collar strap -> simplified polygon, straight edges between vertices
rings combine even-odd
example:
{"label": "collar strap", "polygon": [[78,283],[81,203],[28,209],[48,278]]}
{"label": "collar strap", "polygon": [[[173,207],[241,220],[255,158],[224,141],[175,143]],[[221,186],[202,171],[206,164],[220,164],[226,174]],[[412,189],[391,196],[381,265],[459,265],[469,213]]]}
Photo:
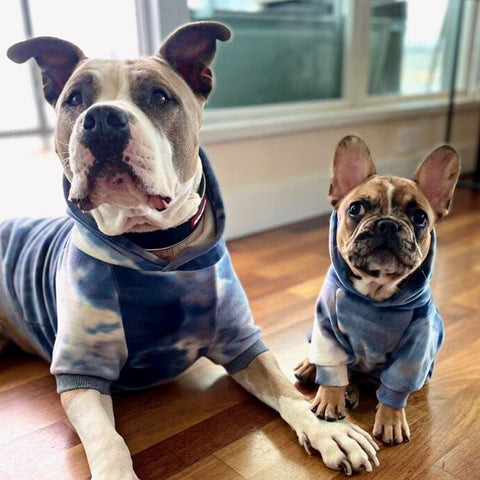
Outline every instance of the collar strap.
{"label": "collar strap", "polygon": [[124,237],[146,250],[152,251],[170,248],[180,243],[193,233],[198,225],[206,206],[206,181],[203,173],[202,178],[197,192],[201,199],[198,209],[194,216],[178,226],[165,230],[157,230],[152,232],[136,233],[129,233],[123,234]]}

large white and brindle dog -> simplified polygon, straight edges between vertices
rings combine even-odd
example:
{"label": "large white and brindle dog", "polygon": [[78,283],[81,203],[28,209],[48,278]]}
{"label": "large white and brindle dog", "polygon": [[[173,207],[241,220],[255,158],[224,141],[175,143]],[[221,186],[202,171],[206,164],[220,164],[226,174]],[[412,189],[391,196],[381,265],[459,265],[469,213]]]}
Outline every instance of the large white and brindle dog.
{"label": "large white and brindle dog", "polygon": [[51,37],[33,38],[10,47],[8,57],[19,64],[33,57],[42,71],[45,98],[56,110],[55,147],[64,169],[64,189],[70,217],[55,219],[15,219],[0,225],[0,301],[3,311],[0,317],[0,344],[10,340],[50,361],[64,410],[81,438],[94,479],[136,480],[128,447],[115,429],[110,392],[143,388],[175,378],[203,355],[221,366],[242,386],[272,408],[292,427],[307,452],[316,449],[328,467],[345,471],[370,470],[377,465],[376,446],[367,433],[345,420],[331,424],[316,418],[309,403],[284,376],[272,354],[265,347],[251,317],[246,298],[232,267],[222,236],[224,224],[223,207],[216,180],[206,156],[199,146],[199,132],[203,107],[212,88],[212,74],[209,66],[215,54],[216,40],[227,41],[231,32],[222,24],[201,22],[183,26],[169,36],[154,57],[123,61],[88,59],[76,45]]}

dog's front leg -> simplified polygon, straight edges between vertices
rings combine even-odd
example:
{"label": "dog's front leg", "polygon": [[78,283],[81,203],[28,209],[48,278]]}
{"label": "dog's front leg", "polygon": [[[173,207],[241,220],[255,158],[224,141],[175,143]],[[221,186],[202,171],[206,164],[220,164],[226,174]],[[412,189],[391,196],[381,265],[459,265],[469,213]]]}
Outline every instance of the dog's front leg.
{"label": "dog's front leg", "polygon": [[406,418],[405,409],[396,409],[388,406],[380,402],[377,407],[373,431],[373,434],[376,438],[389,445],[398,444],[402,443],[403,441],[408,442],[410,441],[410,430]]}
{"label": "dog's front leg", "polygon": [[92,389],[79,389],[65,392],[61,394],[61,400],[64,410],[79,436],[85,450],[92,476],[92,480],[139,480],[134,472],[130,453],[122,437],[116,432],[111,397]]}
{"label": "dog's front leg", "polygon": [[234,379],[247,390],[269,406],[279,412],[281,416],[296,432],[300,443],[310,455],[310,447],[319,451],[325,464],[330,468],[337,470],[342,470],[349,475],[355,470],[362,470],[371,471],[373,467],[379,465],[376,454],[377,446],[369,435],[358,427],[345,420],[329,423],[318,419],[312,411],[310,404],[281,371],[275,358],[270,352],[265,352],[256,357],[245,369],[233,375]]}

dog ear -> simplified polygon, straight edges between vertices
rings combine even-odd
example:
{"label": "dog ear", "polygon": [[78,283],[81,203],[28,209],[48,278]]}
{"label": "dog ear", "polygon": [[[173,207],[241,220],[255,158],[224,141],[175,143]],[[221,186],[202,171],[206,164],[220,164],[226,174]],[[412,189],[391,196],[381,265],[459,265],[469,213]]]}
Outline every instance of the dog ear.
{"label": "dog ear", "polygon": [[438,219],[439,220],[448,214],[450,209],[454,191],[460,172],[460,160],[456,151],[450,145],[442,145],[434,150],[418,167],[414,176],[414,180],[418,185],[429,201]]}
{"label": "dog ear", "polygon": [[42,75],[44,96],[49,103],[54,106],[64,86],[80,61],[86,57],[80,49],[73,44],[57,38],[51,37],[36,37],[13,45],[8,49],[7,54],[8,58],[17,63],[23,63],[32,58],[34,58],[41,70]]}
{"label": "dog ear", "polygon": [[179,28],[169,35],[163,44],[158,54],[167,60],[172,67],[179,73],[192,89],[194,92],[199,94],[206,99],[211,91],[213,86],[213,75],[209,67],[216,53],[216,40],[227,41],[231,38],[231,31],[223,24],[214,22],[196,22],[185,25]]}
{"label": "dog ear", "polygon": [[333,163],[333,173],[329,193],[329,200],[334,207],[346,194],[365,180],[376,173],[375,167],[369,150],[363,140],[356,136],[351,135],[343,138],[338,144],[335,153]]}

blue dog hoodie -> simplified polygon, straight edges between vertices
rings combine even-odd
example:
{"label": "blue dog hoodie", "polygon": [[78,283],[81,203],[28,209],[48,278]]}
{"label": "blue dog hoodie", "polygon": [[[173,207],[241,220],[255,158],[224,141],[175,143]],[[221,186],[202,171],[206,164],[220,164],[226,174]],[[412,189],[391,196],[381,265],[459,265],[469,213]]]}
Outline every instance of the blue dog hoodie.
{"label": "blue dog hoodie", "polygon": [[393,408],[404,408],[409,394],[420,389],[431,376],[435,359],[443,340],[443,324],[433,301],[430,286],[435,249],[435,234],[432,230],[430,251],[422,264],[391,298],[381,301],[376,301],[356,291],[349,277],[349,269],[339,252],[336,244],[337,228],[337,216],[335,212],[331,215],[329,248],[332,262],[319,295],[311,342],[309,359],[316,367],[316,383],[331,386],[348,385],[348,370],[365,373],[380,380],[381,384],[377,392],[378,400]]}
{"label": "blue dog hoodie", "polygon": [[[259,328],[254,325],[245,293],[234,271],[223,237],[225,220],[223,204],[215,175],[205,154],[200,150],[206,181],[207,194],[215,217],[216,237],[210,246],[186,248],[173,262],[167,263],[132,242],[124,236],[107,236],[99,231],[94,220],[68,201],[68,217],[53,219],[17,219],[4,222],[0,227],[0,303],[12,323],[46,360],[51,361],[51,371],[56,377],[59,392],[80,388],[93,388],[105,393],[149,387],[176,377],[203,356],[225,367],[229,373],[238,372],[266,348],[261,341]],[[68,198],[69,182],[64,178],[64,189]]]}

